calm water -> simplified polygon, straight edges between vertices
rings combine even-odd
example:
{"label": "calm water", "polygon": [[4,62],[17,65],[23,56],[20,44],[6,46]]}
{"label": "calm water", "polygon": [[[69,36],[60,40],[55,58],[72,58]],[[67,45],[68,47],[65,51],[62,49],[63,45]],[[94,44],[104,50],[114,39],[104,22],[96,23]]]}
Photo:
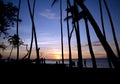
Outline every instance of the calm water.
{"label": "calm water", "polygon": [[[105,58],[98,58],[100,59],[96,59],[97,67],[100,68],[109,68],[108,60]],[[85,65],[84,61],[86,61],[86,67],[90,67],[88,68],[92,67],[92,60],[90,59],[83,59],[83,67],[85,67]],[[46,64],[56,64],[56,61],[58,63],[62,63],[61,60],[46,60]],[[77,65],[77,61],[79,60],[75,59],[73,60],[75,63],[75,68]],[[64,60],[65,64],[69,65],[67,64],[69,64],[69,60]]]}

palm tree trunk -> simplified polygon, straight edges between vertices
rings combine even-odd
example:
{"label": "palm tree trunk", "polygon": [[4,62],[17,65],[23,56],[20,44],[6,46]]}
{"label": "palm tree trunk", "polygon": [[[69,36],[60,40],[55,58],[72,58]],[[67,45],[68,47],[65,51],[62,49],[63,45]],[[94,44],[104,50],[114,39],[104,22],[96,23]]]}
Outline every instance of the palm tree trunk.
{"label": "palm tree trunk", "polygon": [[82,57],[82,53],[80,40],[80,36],[78,31],[78,27],[79,25],[78,23],[76,27],[76,22],[75,24],[74,22],[73,27],[75,27],[75,31],[77,43],[78,56],[78,63],[77,63],[79,68],[83,68]]}
{"label": "palm tree trunk", "polygon": [[30,46],[30,50],[28,55],[28,59],[30,59],[31,54],[32,50],[33,40],[34,33],[33,32],[33,25],[32,28],[32,33]]}
{"label": "palm tree trunk", "polygon": [[61,31],[61,44],[62,56],[62,64],[64,64],[64,58],[63,45],[63,31],[62,18],[62,0],[60,0],[60,19]]}
{"label": "palm tree trunk", "polygon": [[86,31],[88,42],[90,52],[92,60],[93,68],[97,68],[95,57],[92,47],[92,45],[90,35],[89,31],[87,18],[86,17],[84,18],[86,27]]}
{"label": "palm tree trunk", "polygon": [[30,4],[29,0],[26,1],[28,1],[28,5],[30,16],[32,22],[33,30],[34,35],[35,39],[36,52],[37,58],[36,63],[39,64],[39,53],[38,48],[37,39],[35,27],[34,19],[31,11]]}
{"label": "palm tree trunk", "polygon": [[106,40],[106,35],[104,26],[103,15],[102,11],[101,0],[99,0],[100,12],[101,23],[102,25],[103,34]]}
{"label": "palm tree trunk", "polygon": [[[78,56],[78,63],[77,63],[79,68],[83,68],[82,57],[82,52],[81,47],[80,36],[79,29],[79,25],[78,21],[73,23],[73,27],[75,27],[76,38],[77,42]],[[68,0],[68,2],[67,2],[70,8],[72,8],[70,1]],[[74,19],[74,18],[73,14],[74,15],[71,11],[72,17],[72,19]],[[74,21],[75,20],[73,20],[73,21]]]}
{"label": "palm tree trunk", "polygon": [[8,62],[11,57],[12,52],[14,47],[12,45],[12,48],[9,55],[8,60]]}
{"label": "palm tree trunk", "polygon": [[[99,0],[100,12],[101,21],[103,34],[105,38],[106,42],[107,41],[106,36],[104,25],[103,15],[102,11],[102,7],[101,0]],[[108,60],[109,67],[112,68],[111,62],[107,52],[106,53]]]}
{"label": "palm tree trunk", "polygon": [[76,23],[77,27],[77,31],[76,34],[77,32],[77,37],[78,49],[78,66],[79,68],[83,68],[82,58],[82,54],[81,43],[80,36],[79,25],[78,20]]}
{"label": "palm tree trunk", "polygon": [[[21,0],[19,0],[18,7],[17,19],[17,23],[16,27],[17,25],[16,29],[16,33],[17,37],[19,37],[18,30],[18,26],[19,22],[18,24],[19,20],[18,22],[19,18],[19,14],[21,2]],[[17,43],[17,62],[19,59],[19,40]]]}
{"label": "palm tree trunk", "polygon": [[119,57],[120,60],[120,52],[117,40],[115,33],[115,30],[112,19],[109,9],[107,5],[106,0],[103,0],[108,14],[111,26],[112,30],[112,32],[114,40],[116,46],[117,54]]}
{"label": "palm tree trunk", "polygon": [[[70,35],[69,24],[69,20],[67,19],[67,27],[68,37],[68,41],[69,53],[69,67],[72,67],[72,62],[71,49],[71,43],[70,39],[71,39]],[[68,10],[67,12],[67,16],[68,18]],[[68,3],[67,5],[67,10],[68,8]]]}
{"label": "palm tree trunk", "polygon": [[84,4],[79,1],[81,0],[75,0],[79,6],[84,10],[82,11],[85,11],[88,18],[91,24],[92,25],[97,36],[103,46],[105,50],[108,54],[108,55],[110,58],[110,59],[115,67],[116,69],[120,69],[120,65],[117,59],[117,58],[109,45],[105,39],[102,33],[101,32],[99,27],[94,19],[89,11]]}
{"label": "palm tree trunk", "polygon": [[[34,33],[33,32],[33,24],[32,27],[32,34],[31,39],[30,50],[28,55],[28,59],[30,59],[31,54],[32,50],[33,40]],[[34,17],[35,5],[36,1],[37,0],[34,0],[33,5],[33,11],[32,9],[33,19]]]}

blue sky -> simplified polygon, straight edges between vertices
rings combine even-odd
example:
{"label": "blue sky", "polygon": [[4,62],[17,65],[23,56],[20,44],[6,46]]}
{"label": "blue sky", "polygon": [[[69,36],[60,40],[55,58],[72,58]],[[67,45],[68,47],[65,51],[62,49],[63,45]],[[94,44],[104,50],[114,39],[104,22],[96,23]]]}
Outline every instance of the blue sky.
{"label": "blue sky", "polygon": [[[42,53],[43,56],[47,58],[55,58],[55,56],[61,55],[60,31],[59,16],[60,18],[59,11],[59,2],[57,3],[52,7],[51,6],[53,0],[36,0],[35,19],[34,18],[37,33],[38,45],[41,48],[40,53]],[[22,39],[26,45],[27,44],[30,45],[31,33],[32,27],[30,18],[27,4],[27,0],[22,0],[22,3],[20,13],[20,17],[22,20],[22,21],[19,25],[19,34]],[[120,34],[119,36],[120,28],[120,9],[119,11],[120,5],[120,0],[107,0],[108,6],[109,6],[112,17],[114,24],[118,41],[120,45]],[[86,0],[85,3],[88,8],[94,17],[99,26],[101,27],[100,18],[99,8],[98,4],[98,0]],[[80,32],[82,45],[83,57],[87,56],[88,58],[89,54],[89,50],[87,44],[86,32],[84,23],[81,19],[80,24]],[[104,7],[104,15],[105,29],[107,36],[108,41],[110,44],[113,50],[115,50],[115,48],[113,42],[112,32],[111,31],[108,17]],[[64,41],[64,53],[67,59],[67,57],[68,57],[67,34],[66,22],[63,19],[63,23]],[[96,44],[100,44],[98,39],[91,25],[89,25],[90,32],[92,43],[93,41],[93,45]],[[76,58],[77,56],[76,44],[75,33],[73,33],[72,40],[71,39],[72,51],[73,57]],[[101,45],[99,46],[93,46],[96,56],[105,56],[105,54],[104,50]],[[65,0],[63,0],[63,18],[67,17],[66,16],[66,11],[65,13],[66,5]],[[11,1],[9,2],[13,2],[16,6],[18,4],[18,0],[3,0],[6,2]],[[11,31],[10,29],[11,34],[15,33],[15,29],[14,27]],[[21,53],[23,53],[24,47],[22,47]],[[34,0],[30,0],[32,4],[32,2]],[[34,49],[33,52],[34,54]],[[25,51],[24,54],[26,53]],[[35,46],[34,44],[33,46]]]}

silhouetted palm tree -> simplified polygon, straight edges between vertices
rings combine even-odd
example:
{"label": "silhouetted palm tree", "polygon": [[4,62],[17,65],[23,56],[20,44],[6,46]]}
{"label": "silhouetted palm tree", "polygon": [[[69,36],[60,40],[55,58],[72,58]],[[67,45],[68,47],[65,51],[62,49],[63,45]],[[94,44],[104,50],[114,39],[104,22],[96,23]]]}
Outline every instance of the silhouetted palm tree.
{"label": "silhouetted palm tree", "polygon": [[106,40],[106,35],[104,25],[103,15],[102,10],[101,0],[99,0],[100,13],[100,15],[102,27],[103,34]]}
{"label": "silhouetted palm tree", "polygon": [[16,48],[18,46],[23,45],[23,41],[15,34],[13,36],[9,36],[8,42],[9,42],[11,46],[12,44],[12,50],[11,48],[10,54],[8,58],[10,59],[12,51],[13,51],[13,48]]}
{"label": "silhouetted palm tree", "polygon": [[74,1],[74,5],[72,7],[70,1],[68,0],[67,4],[69,5],[69,9],[68,7],[67,11],[71,12],[71,16],[69,16],[65,19],[69,19],[72,18],[73,23],[72,21],[73,27],[75,30],[76,38],[77,42],[78,56],[78,66],[79,68],[83,68],[82,58],[82,54],[81,45],[80,36],[79,23],[78,18],[79,20],[79,15],[78,17],[79,14],[77,6],[77,5]]}
{"label": "silhouetted palm tree", "polygon": [[108,14],[111,26],[112,30],[112,32],[114,40],[116,46],[117,54],[119,57],[120,59],[120,52],[119,47],[115,33],[115,30],[112,19],[108,6],[106,0],[103,0]]}
{"label": "silhouetted palm tree", "polygon": [[88,44],[91,56],[92,60],[93,68],[97,68],[95,57],[92,47],[92,45],[90,35],[88,26],[88,22],[87,17],[84,17],[86,28],[87,40],[88,38]]}
{"label": "silhouetted palm tree", "polygon": [[[69,66],[72,67],[72,62],[71,49],[71,43],[70,39],[71,41],[72,31],[70,34],[69,25],[69,19],[67,19],[67,27],[68,37],[68,41],[69,53]],[[67,17],[68,17],[69,12],[67,10]],[[68,3],[67,5],[67,9],[68,9]],[[68,2],[68,0],[65,1]]]}
{"label": "silhouetted palm tree", "polygon": [[[60,0],[60,20],[61,32],[61,44],[62,56],[62,64],[64,64],[64,57],[63,44],[63,31],[62,18],[62,0]],[[52,7],[57,1],[59,0],[54,0],[52,4]]]}
{"label": "silhouetted palm tree", "polygon": [[[17,20],[16,30],[16,34],[19,38],[18,27],[18,26],[19,22],[18,24],[19,20],[19,14],[20,10],[21,0],[19,0],[18,7]],[[19,60],[19,44],[17,44],[17,60]],[[19,43],[19,42],[18,41],[18,43]]]}
{"label": "silhouetted palm tree", "polygon": [[[96,64],[95,56],[92,48],[91,40],[90,40],[90,34],[89,34],[88,23],[87,23],[87,19],[83,10],[82,12],[78,13],[78,11],[75,11],[77,9],[78,10],[75,4],[75,7],[71,8],[71,10],[70,9],[68,9],[70,11],[73,12],[72,14],[75,14],[72,16],[73,17],[73,23],[76,22],[79,20],[83,18],[85,19],[85,25],[86,25],[86,33],[87,33],[87,38],[88,38],[88,45],[89,45],[90,53],[92,58],[93,68],[97,68],[97,65]],[[72,17],[70,16],[67,19]],[[75,24],[74,24],[74,27],[75,27]],[[76,33],[78,33],[76,32]],[[85,18],[84,17],[85,17]],[[79,27],[78,28],[79,28]]]}
{"label": "silhouetted palm tree", "polygon": [[[31,39],[30,50],[29,49],[28,59],[30,59],[31,54],[32,50],[33,40],[34,35],[33,30],[33,24],[32,27],[32,31],[31,35],[32,33]],[[37,0],[34,0],[33,5],[33,11],[32,9],[33,19],[34,17],[35,5],[36,1]]]}
{"label": "silhouetted palm tree", "polygon": [[120,69],[120,66],[118,61],[117,58],[109,45],[105,39],[102,33],[101,32],[99,27],[91,14],[87,8],[82,2],[84,0],[75,0],[82,10],[85,11],[86,14],[88,19],[93,27],[94,30],[98,38],[103,46],[105,50],[108,54],[108,56],[109,56],[111,61],[116,69]]}
{"label": "silhouetted palm tree", "polygon": [[[103,34],[107,42],[106,35],[104,25],[103,15],[102,11],[102,7],[101,0],[99,0],[100,13],[100,15],[102,27]],[[106,53],[108,59],[109,67],[112,68],[111,62],[107,52]]]}
{"label": "silhouetted palm tree", "polygon": [[[39,64],[39,54],[37,41],[36,30],[35,26],[34,19],[31,9],[29,0],[27,0],[29,12],[32,23],[33,32],[35,40],[36,52],[37,58],[36,59],[36,63]],[[34,4],[34,3],[33,2],[33,4]]]}
{"label": "silhouetted palm tree", "polygon": [[[29,55],[29,51],[28,46],[27,44],[24,44],[22,45],[26,47],[27,54],[20,60],[25,60],[25,58]],[[29,60],[29,59],[28,58],[28,60]]]}

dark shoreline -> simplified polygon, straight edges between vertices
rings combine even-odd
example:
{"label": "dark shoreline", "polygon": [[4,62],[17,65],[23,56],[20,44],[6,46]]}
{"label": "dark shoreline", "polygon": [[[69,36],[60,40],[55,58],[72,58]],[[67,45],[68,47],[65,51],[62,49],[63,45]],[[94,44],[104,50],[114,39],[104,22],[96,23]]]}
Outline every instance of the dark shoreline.
{"label": "dark shoreline", "polygon": [[70,82],[71,81],[78,81],[78,83],[85,82],[83,83],[88,82],[92,82],[96,83],[95,81],[99,82],[99,81],[104,83],[104,81],[117,83],[118,81],[119,83],[120,74],[119,76],[120,72],[119,74],[120,71],[115,69],[105,68],[96,68],[98,69],[90,68],[85,68],[81,69],[76,67],[72,68],[64,66],[65,65],[57,64],[52,65],[54,64],[1,64],[0,67],[0,71],[2,75],[0,76],[6,76],[10,78],[12,77],[16,78],[17,77],[21,78],[22,76],[22,79],[30,78],[36,80],[34,79],[39,79],[36,81],[40,81],[38,80],[42,79],[41,81],[45,79],[53,79],[51,80],[57,79],[58,81],[58,79],[62,81],[63,80]]}

